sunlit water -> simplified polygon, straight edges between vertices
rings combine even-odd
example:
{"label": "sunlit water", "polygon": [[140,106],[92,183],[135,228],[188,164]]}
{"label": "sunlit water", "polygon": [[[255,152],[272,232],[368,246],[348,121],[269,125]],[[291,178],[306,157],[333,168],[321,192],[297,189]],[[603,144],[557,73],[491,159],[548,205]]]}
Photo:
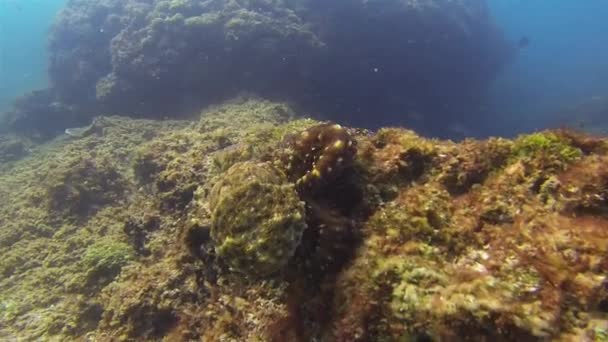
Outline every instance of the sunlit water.
{"label": "sunlit water", "polygon": [[47,84],[47,59],[46,48],[48,30],[56,14],[66,2],[66,0],[0,0],[0,112],[6,109],[14,98],[28,91],[39,88],[44,88]]}

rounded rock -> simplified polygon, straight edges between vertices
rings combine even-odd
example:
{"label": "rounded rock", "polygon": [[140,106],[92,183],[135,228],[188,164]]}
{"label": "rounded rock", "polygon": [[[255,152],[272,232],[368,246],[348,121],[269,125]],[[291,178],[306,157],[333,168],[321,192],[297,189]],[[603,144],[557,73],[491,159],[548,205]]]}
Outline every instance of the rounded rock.
{"label": "rounded rock", "polygon": [[212,214],[211,236],[215,243],[216,253],[233,271],[256,277],[268,276],[282,269],[294,253],[306,228],[304,203],[300,200],[293,184],[289,183],[285,175],[270,164],[266,163],[243,162],[233,165],[214,186],[209,197],[209,204]]}

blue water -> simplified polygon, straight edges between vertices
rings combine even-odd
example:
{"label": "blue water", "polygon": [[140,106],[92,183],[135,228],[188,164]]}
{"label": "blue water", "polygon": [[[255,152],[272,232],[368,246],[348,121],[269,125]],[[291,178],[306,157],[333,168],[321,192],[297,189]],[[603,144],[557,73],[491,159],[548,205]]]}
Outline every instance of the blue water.
{"label": "blue water", "polygon": [[14,98],[28,91],[45,87],[48,82],[46,70],[47,66],[46,42],[48,30],[56,14],[65,4],[67,0],[0,0],[0,113],[8,107]]}
{"label": "blue water", "polygon": [[517,41],[524,36],[530,39],[529,47],[520,50],[515,61],[504,70],[493,86],[489,111],[507,119],[510,127],[494,128],[495,132],[506,129],[511,133],[538,129],[550,124],[554,121],[556,113],[566,106],[572,106],[593,98],[608,96],[608,1],[596,0],[583,1],[571,0],[489,0],[495,19],[511,41]]}
{"label": "blue water", "polygon": [[[510,40],[516,42],[522,37],[529,37],[530,45],[519,50],[514,61],[503,70],[491,87],[483,110],[492,120],[483,128],[471,128],[475,135],[495,134],[508,136],[519,132],[535,130],[551,124],[554,113],[565,107],[594,98],[608,96],[608,0],[487,0],[495,19]],[[28,91],[45,87],[48,82],[46,72],[46,43],[48,29],[59,9],[65,4],[66,0],[0,0],[0,112],[7,108],[14,98]]]}

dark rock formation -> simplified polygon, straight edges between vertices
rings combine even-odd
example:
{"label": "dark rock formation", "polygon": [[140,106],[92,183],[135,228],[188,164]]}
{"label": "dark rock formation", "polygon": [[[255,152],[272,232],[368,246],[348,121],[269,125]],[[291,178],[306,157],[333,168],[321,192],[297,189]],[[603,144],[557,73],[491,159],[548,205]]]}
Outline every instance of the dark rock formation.
{"label": "dark rock formation", "polygon": [[136,116],[174,117],[243,91],[294,102],[311,111],[353,124],[372,126],[401,121],[407,112],[422,112],[426,121],[467,108],[478,101],[482,88],[499,68],[508,54],[505,43],[493,24],[483,0],[388,0],[384,1],[340,0],[330,2],[317,0],[294,0],[286,1],[252,0],[171,1],[167,0],[72,0],[57,19],[51,31],[49,72],[52,83],[52,98],[43,110],[18,111],[15,116],[41,130],[48,128],[37,124],[49,114],[47,108],[64,108],[70,115],[62,116],[61,124],[68,127],[101,113],[118,113]]}

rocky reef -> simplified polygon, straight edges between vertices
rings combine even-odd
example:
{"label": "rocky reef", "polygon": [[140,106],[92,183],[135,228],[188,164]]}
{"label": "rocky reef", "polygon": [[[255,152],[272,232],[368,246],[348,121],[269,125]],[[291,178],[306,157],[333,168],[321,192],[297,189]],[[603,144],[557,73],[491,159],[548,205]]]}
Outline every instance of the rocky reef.
{"label": "rocky reef", "polygon": [[282,1],[258,0],[203,1],[181,0],[100,0],[70,0],[50,31],[49,46],[51,87],[23,97],[8,116],[11,126],[25,131],[32,130],[45,135],[60,133],[66,128],[84,125],[95,115],[114,113],[160,118],[191,114],[200,107],[245,92],[292,102],[333,119],[349,120],[363,126],[378,125],[378,113],[418,111],[430,116],[446,114],[446,108],[462,108],[476,102],[482,86],[486,84],[509,56],[509,48],[494,25],[483,0],[364,1],[340,0],[331,2],[312,0]]}
{"label": "rocky reef", "polygon": [[484,341],[603,341],[608,334],[608,139],[563,130],[543,131],[513,139],[465,140],[461,142],[427,139],[403,128],[384,128],[374,132],[306,119],[297,119],[296,112],[285,104],[253,98],[238,98],[203,111],[197,121],[160,121],[102,116],[79,134],[60,137],[41,145],[29,143],[27,153],[17,155],[7,148],[0,176],[0,340],[26,340],[387,341]]}

